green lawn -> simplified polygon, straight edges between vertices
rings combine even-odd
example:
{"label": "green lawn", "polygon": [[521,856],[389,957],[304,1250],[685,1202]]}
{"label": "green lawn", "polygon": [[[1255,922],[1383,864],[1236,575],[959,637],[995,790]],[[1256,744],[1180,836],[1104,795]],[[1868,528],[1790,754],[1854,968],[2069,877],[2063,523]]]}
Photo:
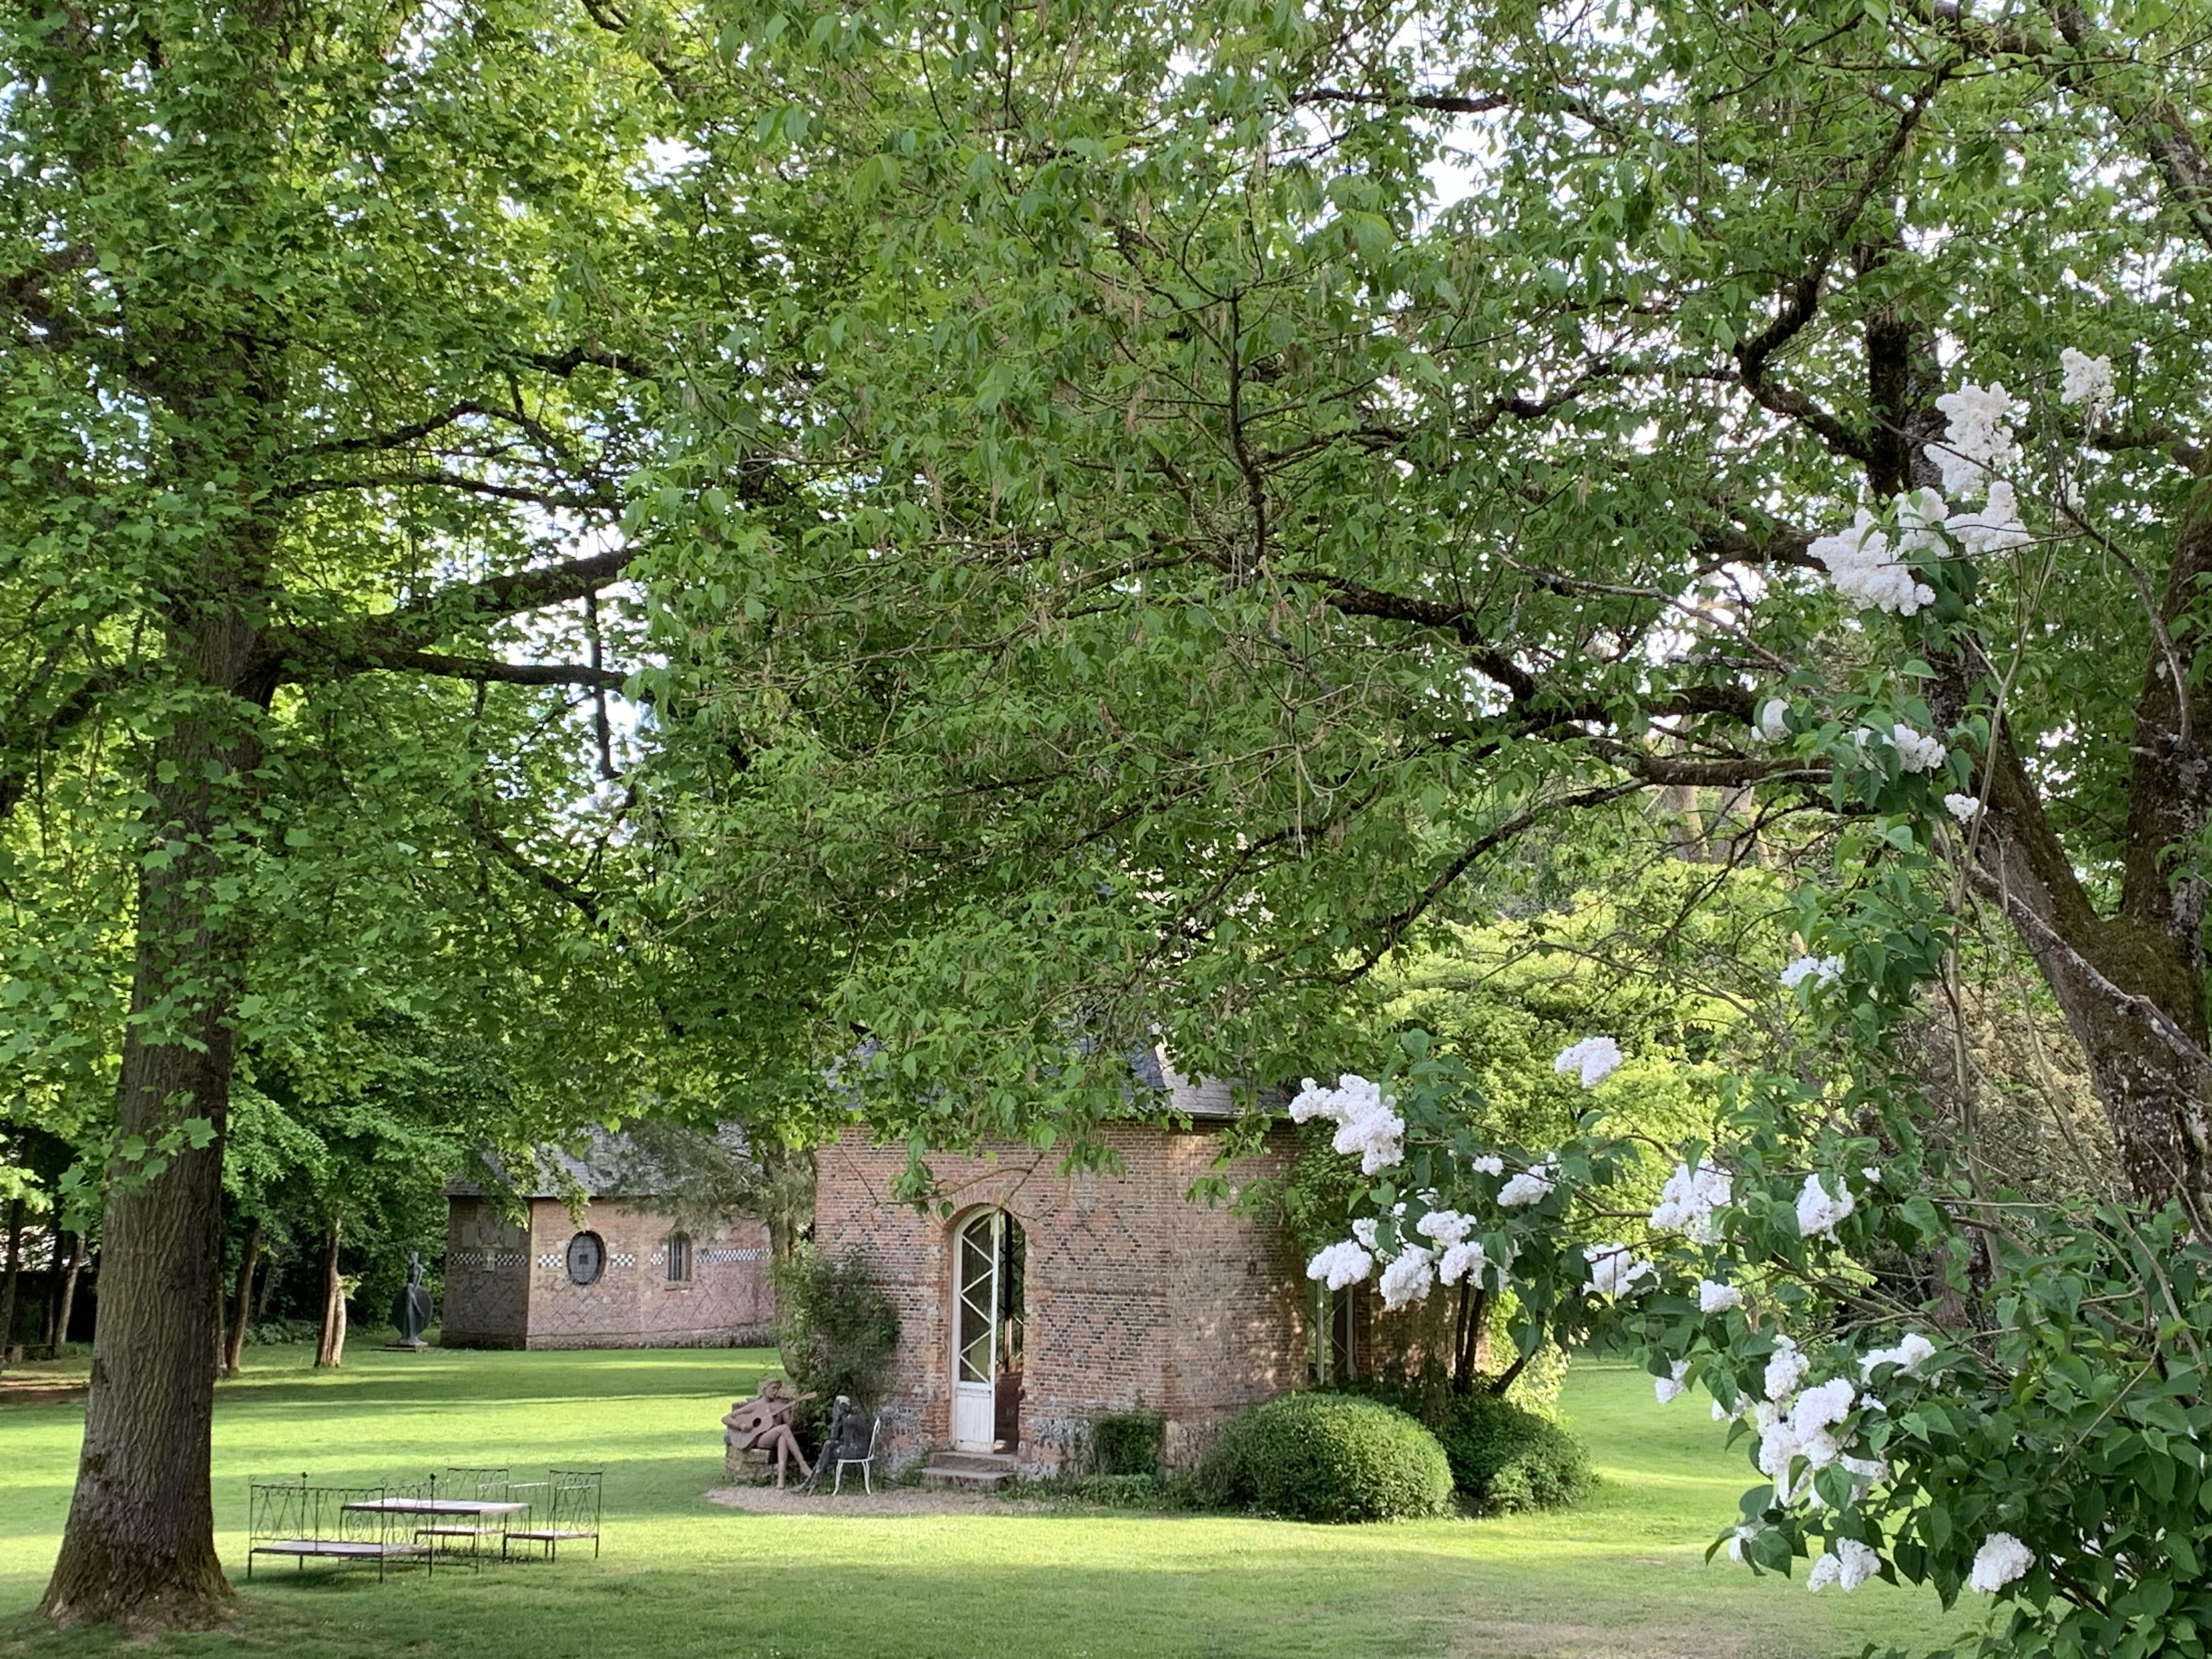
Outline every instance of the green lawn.
{"label": "green lawn", "polygon": [[[223,1556],[245,1593],[231,1630],[134,1646],[151,1653],[454,1656],[456,1659],[549,1659],[696,1654],[720,1659],[1245,1659],[1565,1656],[1683,1659],[1856,1654],[1869,1639],[1931,1647],[1979,1612],[1942,1617],[1930,1598],[1875,1584],[1848,1597],[1700,1560],[1705,1543],[1731,1517],[1748,1472],[1694,1400],[1660,1409],[1641,1375],[1600,1364],[1578,1366],[1567,1388],[1566,1415],[1591,1444],[1607,1484],[1590,1504],[1557,1516],[1338,1528],[1250,1520],[1078,1512],[1024,1504],[945,1516],[758,1516],[703,1502],[720,1472],[718,1416],[773,1360],[756,1351],[396,1355],[358,1347],[339,1375],[315,1376],[304,1349],[252,1349],[247,1375],[220,1389],[216,1428],[216,1502]],[[449,1463],[605,1464],[608,1525],[604,1559],[398,1576],[382,1586],[356,1570],[279,1568],[244,1586],[241,1529],[248,1474],[417,1479]],[[82,1419],[80,1406],[0,1407],[0,1654],[118,1652],[111,1632],[47,1636],[32,1613],[63,1522]]]}

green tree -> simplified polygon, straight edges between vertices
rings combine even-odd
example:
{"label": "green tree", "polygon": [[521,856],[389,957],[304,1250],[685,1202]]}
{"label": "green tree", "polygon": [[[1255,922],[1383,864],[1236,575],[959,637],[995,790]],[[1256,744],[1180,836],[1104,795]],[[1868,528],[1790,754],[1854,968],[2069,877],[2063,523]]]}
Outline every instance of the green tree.
{"label": "green tree", "polygon": [[[1593,16],[1553,8],[1261,8],[1232,3],[1178,9],[756,6],[732,15],[758,118],[702,164],[751,204],[802,198],[850,249],[842,302],[763,321],[754,356],[814,361],[819,421],[733,425],[681,476],[801,459],[840,489],[836,516],[795,538],[768,526],[741,610],[676,595],[671,629],[720,661],[698,714],[702,734],[749,737],[744,769],[690,844],[708,866],[866,872],[878,902],[826,1024],[872,1033],[878,1110],[921,1139],[1075,1121],[1116,1098],[1118,1040],[1163,1021],[1177,1054],[1226,1074],[1295,1075],[1376,964],[1462,908],[1467,881],[1534,830],[1649,791],[1692,792],[1749,823],[1862,821],[1903,764],[1892,727],[1937,735],[1949,751],[1928,787],[1978,802],[1954,904],[2008,917],[2081,1042],[2134,1191],[2149,1200],[2204,1190],[2206,814],[2204,374],[2188,319],[2212,264],[2197,13],[2035,5],[1988,21],[1945,5],[1868,9],[1838,0],[1748,15],[1662,3]],[[1945,394],[1965,382],[2013,387],[2028,419],[2009,475],[2027,528],[1962,543],[1899,520],[1899,497],[1947,483]],[[1835,586],[1814,543],[1864,507],[1881,517],[1926,601],[1883,617]],[[1899,848],[1875,834],[1850,841],[1843,884],[1875,909],[1894,902]],[[668,500],[670,534],[727,538],[729,514]],[[2114,394],[2080,397],[2066,351],[2111,362]],[[1790,710],[1770,742],[1753,726],[1770,700]]]}
{"label": "green tree", "polygon": [[714,274],[655,213],[663,178],[643,116],[666,99],[660,71],[599,24],[564,7],[492,2],[449,9],[307,4],[5,9],[0,15],[1,161],[11,181],[0,212],[0,664],[7,699],[0,770],[9,905],[34,924],[6,939],[7,1065],[61,1103],[106,1091],[100,1341],[78,1485],[46,1607],[54,1618],[197,1622],[228,1592],[212,1546],[207,1464],[228,1105],[240,1049],[268,1056],[316,1024],[392,1005],[489,1039],[528,1027],[534,1098],[566,1121],[618,1109],[650,1011],[624,996],[600,921],[630,805],[621,782],[639,719],[623,691],[640,621],[620,482],[653,447],[685,354],[712,350],[683,320]]}

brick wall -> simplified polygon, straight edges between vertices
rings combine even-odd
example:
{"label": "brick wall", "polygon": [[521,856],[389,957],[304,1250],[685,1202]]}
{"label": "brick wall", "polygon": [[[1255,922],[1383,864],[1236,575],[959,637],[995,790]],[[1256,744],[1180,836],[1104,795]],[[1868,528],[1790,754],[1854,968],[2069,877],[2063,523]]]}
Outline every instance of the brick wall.
{"label": "brick wall", "polygon": [[[1304,1377],[1307,1339],[1295,1263],[1279,1231],[1254,1218],[1188,1202],[1182,1194],[1212,1166],[1214,1137],[1125,1124],[1106,1131],[1125,1168],[1120,1176],[1057,1174],[1058,1156],[1009,1143],[975,1156],[931,1159],[956,1214],[922,1216],[888,1197],[904,1154],[849,1133],[820,1155],[814,1236],[825,1250],[859,1247],[901,1316],[901,1342],[884,1411],[896,1462],[950,1443],[953,1239],[978,1210],[1002,1206],[1023,1225],[1025,1243],[1025,1369],[1020,1455],[1026,1467],[1048,1470],[1080,1456],[1090,1422],[1103,1413],[1142,1408],[1167,1414],[1170,1459],[1187,1462],[1223,1416],[1293,1386]],[[1238,1183],[1290,1157],[1287,1134],[1272,1137],[1266,1154],[1235,1172]]]}
{"label": "brick wall", "polygon": [[561,1201],[542,1198],[531,1202],[527,1231],[501,1221],[495,1207],[482,1198],[450,1198],[444,1341],[447,1346],[545,1348],[750,1345],[774,1342],[775,1312],[767,1236],[763,1225],[750,1221],[692,1235],[692,1276],[689,1282],[669,1280],[666,1249],[672,1224],[649,1206],[594,1199],[586,1207],[585,1226],[602,1239],[607,1264],[597,1284],[579,1287],[568,1279],[565,1252],[577,1230]]}
{"label": "brick wall", "polygon": [[493,1204],[478,1197],[458,1196],[450,1199],[441,1340],[445,1346],[522,1348],[527,1330],[530,1274],[529,1238],[522,1228],[504,1219]]}

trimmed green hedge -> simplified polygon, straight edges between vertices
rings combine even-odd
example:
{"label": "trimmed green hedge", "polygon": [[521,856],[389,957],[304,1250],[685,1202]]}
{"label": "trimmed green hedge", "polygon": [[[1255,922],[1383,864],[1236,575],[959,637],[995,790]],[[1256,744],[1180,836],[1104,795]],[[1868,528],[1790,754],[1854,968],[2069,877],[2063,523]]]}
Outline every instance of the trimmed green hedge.
{"label": "trimmed green hedge", "polygon": [[1451,1467],[1438,1440],[1411,1416],[1376,1402],[1339,1394],[1293,1394],[1248,1408],[1225,1423],[1206,1451],[1198,1474],[1198,1492],[1209,1505],[1255,1509],[1285,1517],[1328,1522],[1365,1522],[1431,1516],[1447,1508],[1454,1484]]}
{"label": "trimmed green hedge", "polygon": [[1449,1460],[1455,1485],[1467,1502],[1486,1513],[1507,1513],[1559,1506],[1580,1500],[1595,1487],[1596,1476],[1583,1443],[1556,1424],[1489,1392],[1479,1392],[1453,1398],[1435,1432]]}

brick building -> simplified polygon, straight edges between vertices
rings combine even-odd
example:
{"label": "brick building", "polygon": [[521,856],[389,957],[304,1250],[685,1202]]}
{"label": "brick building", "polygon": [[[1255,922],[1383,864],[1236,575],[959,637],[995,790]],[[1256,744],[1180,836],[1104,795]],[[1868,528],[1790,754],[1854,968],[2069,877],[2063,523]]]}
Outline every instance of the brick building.
{"label": "brick building", "polygon": [[[952,1215],[923,1214],[890,1196],[906,1153],[851,1131],[819,1153],[814,1239],[826,1251],[860,1249],[900,1314],[901,1342],[883,1407],[888,1450],[897,1463],[945,1449],[994,1458],[1036,1472],[1081,1464],[1090,1425],[1102,1414],[1146,1409],[1165,1417],[1167,1462],[1188,1464],[1219,1422],[1241,1407],[1352,1366],[1355,1304],[1319,1301],[1283,1228],[1228,1206],[1190,1202],[1183,1194],[1212,1170],[1218,1145],[1200,1124],[1233,1115],[1228,1088],[1162,1073],[1169,1106],[1194,1127],[1134,1118],[1104,1131],[1122,1166],[1120,1174],[1060,1174],[1058,1155],[1011,1143],[930,1161]],[[1287,1123],[1276,1124],[1261,1152],[1231,1171],[1235,1188],[1286,1167],[1297,1146]]]}
{"label": "brick building", "polygon": [[[749,1346],[775,1342],[775,1311],[767,1230],[757,1221],[686,1231],[645,1194],[623,1190],[619,1143],[601,1136],[582,1159],[541,1150],[538,1177],[522,1194],[526,1217],[519,1224],[477,1187],[459,1181],[448,1184],[448,1230],[441,1342],[456,1347],[539,1348]],[[576,1224],[568,1205],[580,1193],[585,1200],[582,1224]]]}

